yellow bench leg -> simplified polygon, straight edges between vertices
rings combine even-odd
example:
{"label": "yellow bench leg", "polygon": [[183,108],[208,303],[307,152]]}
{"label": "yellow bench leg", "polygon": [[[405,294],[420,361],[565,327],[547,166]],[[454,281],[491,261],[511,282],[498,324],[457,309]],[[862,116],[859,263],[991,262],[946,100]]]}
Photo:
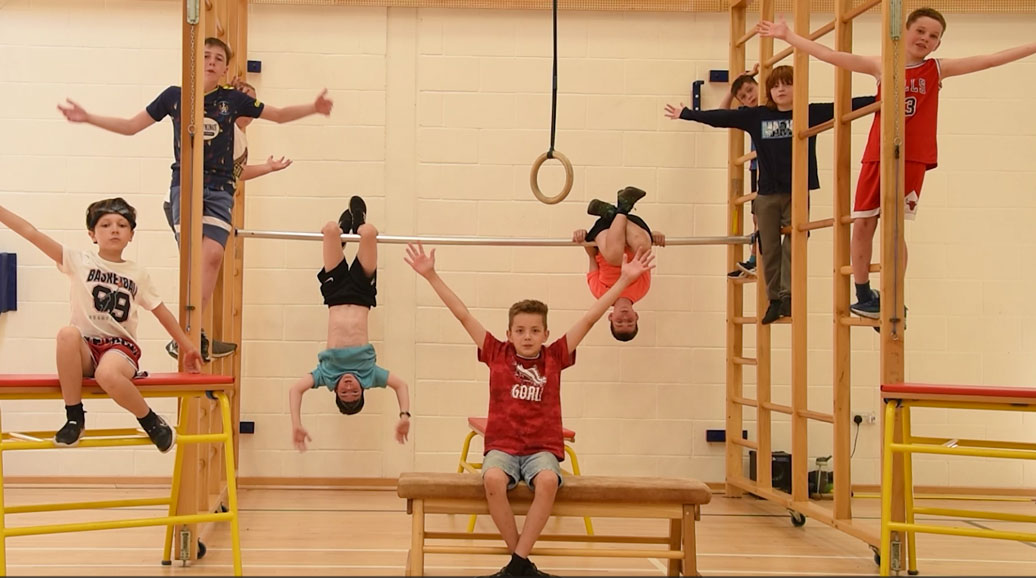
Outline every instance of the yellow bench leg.
{"label": "yellow bench leg", "polygon": [[[578,459],[574,450],[566,443],[564,447],[566,454],[571,458],[573,474],[576,475],[581,475]],[[588,535],[593,535],[594,532],[591,518],[588,516],[584,518],[584,525]]]}

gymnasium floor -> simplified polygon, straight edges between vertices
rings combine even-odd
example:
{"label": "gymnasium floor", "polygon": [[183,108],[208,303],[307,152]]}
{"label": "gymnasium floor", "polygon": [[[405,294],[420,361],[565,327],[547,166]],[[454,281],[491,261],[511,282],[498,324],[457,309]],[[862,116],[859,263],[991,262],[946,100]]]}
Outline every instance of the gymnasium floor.
{"label": "gymnasium floor", "polygon": [[[402,575],[410,536],[410,520],[394,490],[244,489],[240,493],[243,560],[246,575]],[[785,510],[771,503],[750,497],[735,499],[716,494],[712,503],[704,507],[698,530],[699,571],[704,575],[859,575],[878,574],[871,550],[860,541],[812,520],[799,528],[793,527]],[[232,575],[229,534],[224,524],[210,527],[203,536],[208,555],[193,567],[160,566],[163,527],[8,538],[8,575]],[[1036,575],[1036,544],[931,535],[920,535],[918,542],[921,575]],[[642,576],[665,575],[662,561],[653,559],[557,558],[533,558],[541,569],[559,575],[613,575]],[[110,499],[117,490],[102,487],[70,488],[13,487],[7,490],[7,504]],[[506,561],[502,557],[431,555],[426,558],[427,575],[468,576],[492,574]],[[661,522],[594,519],[597,532],[662,534]],[[40,523],[93,519],[111,514],[104,512],[21,514],[13,520]],[[877,529],[878,499],[855,499],[853,512],[860,524]],[[997,502],[968,502],[971,507],[1033,513],[1036,503],[1017,500]],[[582,519],[552,520],[548,528],[581,533]],[[463,529],[467,519],[440,517],[435,528]],[[1023,525],[983,520],[967,523],[988,527],[1021,529]],[[132,496],[164,495],[162,490],[133,488]],[[482,516],[477,523],[479,531],[491,531],[491,520]],[[157,512],[161,508],[141,508],[141,517]]]}

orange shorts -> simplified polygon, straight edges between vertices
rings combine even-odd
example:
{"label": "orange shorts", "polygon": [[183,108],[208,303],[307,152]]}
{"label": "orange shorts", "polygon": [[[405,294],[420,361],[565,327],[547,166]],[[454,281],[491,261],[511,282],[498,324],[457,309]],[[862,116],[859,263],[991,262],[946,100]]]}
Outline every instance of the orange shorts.
{"label": "orange shorts", "polygon": [[[867,217],[880,215],[880,162],[863,162],[857,186],[852,217]],[[918,203],[927,167],[925,163],[906,161],[905,166],[904,184],[905,208],[904,219],[915,219]]]}

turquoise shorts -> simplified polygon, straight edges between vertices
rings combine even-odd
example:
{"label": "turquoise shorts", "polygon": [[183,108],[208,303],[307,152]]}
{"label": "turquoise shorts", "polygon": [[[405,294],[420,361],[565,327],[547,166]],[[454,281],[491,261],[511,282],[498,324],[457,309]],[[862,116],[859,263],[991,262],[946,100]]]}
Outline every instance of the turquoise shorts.
{"label": "turquoise shorts", "polygon": [[336,389],[338,382],[344,374],[349,373],[354,375],[363,389],[367,389],[386,386],[389,374],[387,370],[376,365],[376,353],[371,343],[360,346],[322,350],[318,355],[318,366],[311,372],[314,382],[314,388],[325,387],[332,391]]}

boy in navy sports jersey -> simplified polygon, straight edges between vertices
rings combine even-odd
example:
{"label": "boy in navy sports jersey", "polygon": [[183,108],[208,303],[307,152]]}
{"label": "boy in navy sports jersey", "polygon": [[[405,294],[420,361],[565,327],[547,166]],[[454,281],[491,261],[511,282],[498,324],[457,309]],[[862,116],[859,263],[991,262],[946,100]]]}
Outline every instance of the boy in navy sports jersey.
{"label": "boy in navy sports jersey", "polygon": [[[405,260],[417,273],[426,279],[442,301],[462,325],[478,348],[478,358],[490,367],[488,420],[484,438],[485,453],[482,472],[489,511],[511,554],[511,561],[496,576],[544,576],[527,557],[548,520],[557,490],[562,483],[559,461],[564,459],[560,391],[561,371],[575,363],[576,348],[591,328],[631,283],[654,267],[651,251],[639,251],[631,258],[625,256],[619,278],[561,338],[544,348],[549,335],[547,327],[547,306],[540,301],[526,300],[511,305],[506,342],[499,341],[484,328],[435,270],[435,249],[426,254],[421,244],[407,246]],[[523,479],[535,493],[520,534],[506,492]]]}
{"label": "boy in navy sports jersey", "polygon": [[[376,305],[377,259],[377,229],[366,221],[366,205],[362,198],[353,196],[338,222],[328,222],[323,228],[323,267],[317,274],[325,304],[328,308],[327,348],[318,354],[318,366],[298,380],[289,391],[289,405],[293,429],[293,442],[298,451],[305,451],[311,438],[302,424],[301,413],[302,395],[313,389],[326,388],[335,393],[335,403],[341,413],[348,415],[357,414],[364,406],[364,393],[367,389],[388,387],[395,392],[400,411],[395,430],[396,441],[402,444],[406,441],[410,429],[409,394],[407,383],[397,375],[377,365],[376,353],[368,337],[368,320],[370,309]],[[354,233],[360,236],[356,255],[352,263],[343,257],[345,244],[340,240],[343,233]]]}
{"label": "boy in navy sports jersey", "polygon": [[[231,216],[234,200],[234,121],[240,117],[260,118],[280,123],[294,121],[313,114],[330,115],[333,103],[326,95],[326,89],[317,96],[313,103],[279,108],[267,105],[231,87],[220,85],[232,56],[230,49],[222,40],[210,37],[205,40],[204,113],[203,129],[205,142],[204,167],[202,266],[202,312],[205,319],[222,263],[226,243],[232,229]],[[118,134],[133,135],[169,116],[172,120],[174,160],[167,216],[179,241],[180,193],[179,171],[181,146],[179,138],[181,87],[169,86],[143,111],[130,118],[105,117],[89,113],[69,98],[65,106],[59,104],[58,108],[70,122],[90,124]],[[202,332],[202,356],[222,357],[231,354],[236,348],[235,344],[214,342],[209,353],[207,336]],[[176,356],[176,342],[171,342],[167,348],[172,356]]]}
{"label": "boy in navy sports jersey", "polygon": [[132,381],[139,372],[140,350],[135,340],[139,308],[151,311],[166,330],[184,348],[186,369],[193,374],[200,371],[201,357],[157,293],[146,270],[134,262],[123,259],[123,251],[132,239],[136,224],[136,210],[120,197],[93,202],[87,209],[86,222],[89,235],[98,248],[97,252],[76,250],[62,245],[19,216],[0,206],[0,222],[33,244],[56,263],[59,270],[70,278],[71,323],[58,331],[56,347],[57,371],[66,408],[67,423],[54,435],[55,446],[77,446],[85,429],[85,412],[82,402],[82,377],[93,377],[104,391],[118,404],[132,413],[153,442],[164,454],[175,444],[175,430],[153,412]]}
{"label": "boy in navy sports jersey", "polygon": [[[903,47],[906,54],[905,97],[905,168],[904,172],[905,218],[912,220],[915,216],[925,172],[937,167],[937,142],[936,137],[938,100],[942,79],[975,72],[1002,65],[1036,54],[1036,43],[1030,43],[991,54],[959,58],[931,59],[926,58],[939,47],[946,28],[946,19],[934,8],[924,7],[912,11],[906,20]],[[853,274],[858,302],[850,306],[852,313],[877,320],[880,316],[880,296],[870,288],[869,269],[873,251],[873,240],[880,208],[880,112],[875,115],[862,160],[862,167],[857,187],[853,213],[854,223],[850,249]],[[777,22],[760,21],[756,27],[760,35],[782,39],[789,44],[821,60],[845,69],[874,76],[878,84],[880,99],[882,62],[880,56],[867,56],[835,51],[792,32],[781,17]]]}

